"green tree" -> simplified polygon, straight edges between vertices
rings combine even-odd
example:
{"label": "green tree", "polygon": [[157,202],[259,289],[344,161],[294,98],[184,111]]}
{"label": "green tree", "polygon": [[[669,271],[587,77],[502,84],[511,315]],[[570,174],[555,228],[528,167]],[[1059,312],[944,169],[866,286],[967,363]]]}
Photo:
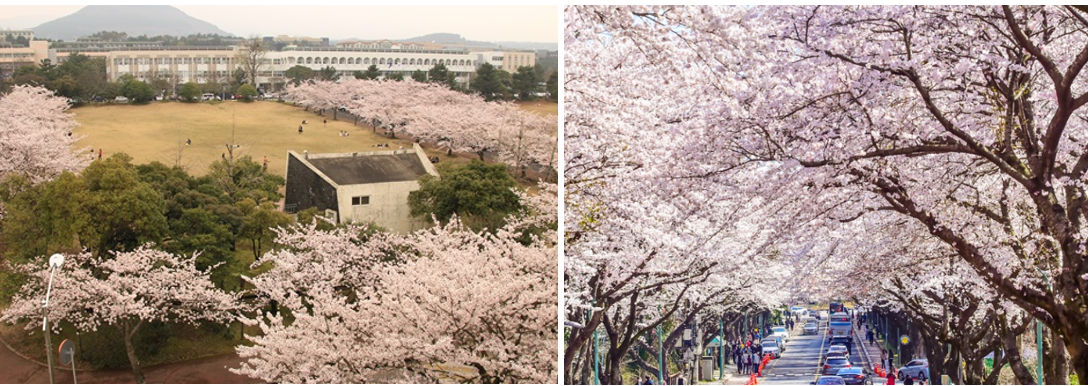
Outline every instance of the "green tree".
{"label": "green tree", "polygon": [[68,172],[64,172],[54,180],[33,186],[21,175],[9,175],[5,181],[5,187],[21,186],[14,189],[4,189],[10,193],[19,192],[12,195],[6,194],[2,198],[5,214],[0,225],[0,242],[3,246],[5,257],[17,261],[27,261],[35,256],[45,255],[58,251],[79,251],[76,237],[80,229],[88,223],[88,217],[84,207],[87,201],[86,188],[81,178]]}
{"label": "green tree", "polygon": [[420,189],[409,194],[409,202],[412,215],[430,220],[432,215],[442,223],[448,222],[452,215],[457,214],[465,224],[476,230],[487,229],[496,229],[502,226],[507,216],[521,209],[520,198],[511,190],[517,186],[515,180],[509,176],[503,164],[490,165],[473,159],[469,164],[461,166],[442,164],[438,166],[440,177],[425,175],[419,181]]}
{"label": "green tree", "polygon": [[184,101],[189,102],[195,102],[201,99],[202,91],[200,86],[193,81],[183,84],[179,90],[179,95]]}
{"label": "green tree", "polygon": [[333,66],[327,66],[322,68],[318,71],[316,75],[318,79],[329,81],[336,81],[340,78],[340,74]]}
{"label": "green tree", "polygon": [[151,86],[146,83],[146,82],[134,79],[130,79],[122,84],[120,93],[134,103],[147,103],[154,99],[155,93]]}
{"label": "green tree", "polygon": [[503,99],[506,92],[506,88],[503,83],[500,72],[502,72],[489,63],[484,63],[476,70],[476,77],[470,82],[470,88],[481,95],[487,101],[491,101],[499,99]]}
{"label": "green tree", "polygon": [[436,63],[428,72],[428,77],[431,82],[435,82],[444,83],[448,82],[448,70],[443,63]]}
{"label": "green tree", "polygon": [[106,251],[130,251],[142,244],[150,242],[159,242],[167,232],[167,222],[164,214],[166,206],[162,195],[149,184],[140,180],[136,169],[130,162],[132,157],[120,152],[102,161],[94,162],[82,172],[81,177],[86,187],[87,199],[84,208],[88,217],[87,226],[81,227],[79,234],[81,242],[98,256],[102,256]]}
{"label": "green tree", "polygon": [[554,71],[550,77],[547,83],[547,89],[550,95],[550,99],[555,102],[559,101],[558,100],[558,72]]}
{"label": "green tree", "polygon": [[357,75],[356,78],[359,79],[366,79],[373,80],[378,79],[381,73],[377,65],[371,64],[366,71],[361,73],[362,76]]}
{"label": "green tree", "polygon": [[252,160],[251,156],[244,156],[238,159],[231,157],[213,162],[206,177],[215,190],[229,197],[230,202],[238,202],[249,197],[259,204],[266,201],[277,202],[282,197],[279,192],[279,188],[285,184],[284,178],[277,175],[266,173],[262,165]]}
{"label": "green tree", "polygon": [[314,75],[314,70],[308,67],[300,65],[296,65],[286,70],[284,74],[292,83],[297,86],[306,80],[311,79]]}
{"label": "green tree", "polygon": [[403,81],[404,77],[403,73],[399,72],[390,72],[385,75],[385,79],[389,80],[398,81]]}
{"label": "green tree", "polygon": [[520,100],[529,100],[534,99],[534,95],[538,90],[538,85],[540,81],[534,68],[529,66],[523,66],[518,68],[517,72],[513,76],[513,91]]}
{"label": "green tree", "polygon": [[245,102],[252,102],[254,98],[258,95],[258,91],[253,85],[249,84],[244,84],[237,89],[237,94],[242,95]]}
{"label": "green tree", "polygon": [[412,73],[411,77],[414,81],[421,82],[427,82],[427,73],[421,70],[417,70]]}
{"label": "green tree", "polygon": [[271,242],[275,234],[272,229],[292,224],[292,217],[278,210],[275,203],[268,201],[258,204],[249,197],[240,201],[237,205],[244,214],[240,235],[250,241],[252,250],[255,260],[259,259],[264,250],[264,245]]}

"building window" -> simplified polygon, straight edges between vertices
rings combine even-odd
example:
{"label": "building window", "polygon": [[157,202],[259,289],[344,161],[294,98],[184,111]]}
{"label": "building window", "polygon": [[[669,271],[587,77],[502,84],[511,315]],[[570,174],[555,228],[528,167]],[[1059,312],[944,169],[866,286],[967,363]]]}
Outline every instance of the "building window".
{"label": "building window", "polygon": [[371,196],[355,196],[357,197],[352,197],[352,205],[355,206],[364,206],[369,205],[370,197]]}

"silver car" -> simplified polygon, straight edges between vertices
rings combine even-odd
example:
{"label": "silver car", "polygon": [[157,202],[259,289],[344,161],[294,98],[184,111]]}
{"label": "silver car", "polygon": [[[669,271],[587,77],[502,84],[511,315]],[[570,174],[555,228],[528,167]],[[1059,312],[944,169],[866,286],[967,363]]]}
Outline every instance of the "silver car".
{"label": "silver car", "polygon": [[779,345],[777,345],[775,341],[768,340],[761,343],[762,345],[762,356],[768,354],[772,354],[774,358],[781,358],[781,351]]}
{"label": "silver car", "polygon": [[817,335],[818,333],[818,328],[816,324],[812,323],[809,323],[804,326],[804,335]]}
{"label": "silver car", "polygon": [[915,380],[929,379],[928,360],[926,359],[914,359],[898,370],[897,373],[900,380],[903,382],[906,376],[912,376]]}

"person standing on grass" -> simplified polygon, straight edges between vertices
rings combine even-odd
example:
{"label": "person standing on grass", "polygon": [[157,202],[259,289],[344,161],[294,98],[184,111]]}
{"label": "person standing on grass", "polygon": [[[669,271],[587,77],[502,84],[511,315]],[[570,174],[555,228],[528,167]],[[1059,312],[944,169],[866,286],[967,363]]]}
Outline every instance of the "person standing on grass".
{"label": "person standing on grass", "polygon": [[298,133],[301,134],[303,133],[303,127],[301,124],[298,128]]}
{"label": "person standing on grass", "polygon": [[98,152],[98,159],[101,160],[102,158],[103,152],[101,148],[100,148]]}

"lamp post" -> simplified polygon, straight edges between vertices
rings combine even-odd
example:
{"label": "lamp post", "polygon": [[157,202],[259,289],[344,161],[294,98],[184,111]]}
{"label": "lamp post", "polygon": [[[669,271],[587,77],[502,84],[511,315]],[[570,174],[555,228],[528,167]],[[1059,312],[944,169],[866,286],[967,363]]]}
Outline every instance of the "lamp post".
{"label": "lamp post", "polygon": [[49,259],[50,277],[47,287],[47,293],[41,308],[43,315],[43,333],[45,337],[45,349],[49,371],[50,383],[54,383],[53,372],[51,349],[50,334],[48,330],[48,313],[47,311],[53,278],[55,271],[63,265],[64,257],[62,254],[57,253],[52,255]]}

